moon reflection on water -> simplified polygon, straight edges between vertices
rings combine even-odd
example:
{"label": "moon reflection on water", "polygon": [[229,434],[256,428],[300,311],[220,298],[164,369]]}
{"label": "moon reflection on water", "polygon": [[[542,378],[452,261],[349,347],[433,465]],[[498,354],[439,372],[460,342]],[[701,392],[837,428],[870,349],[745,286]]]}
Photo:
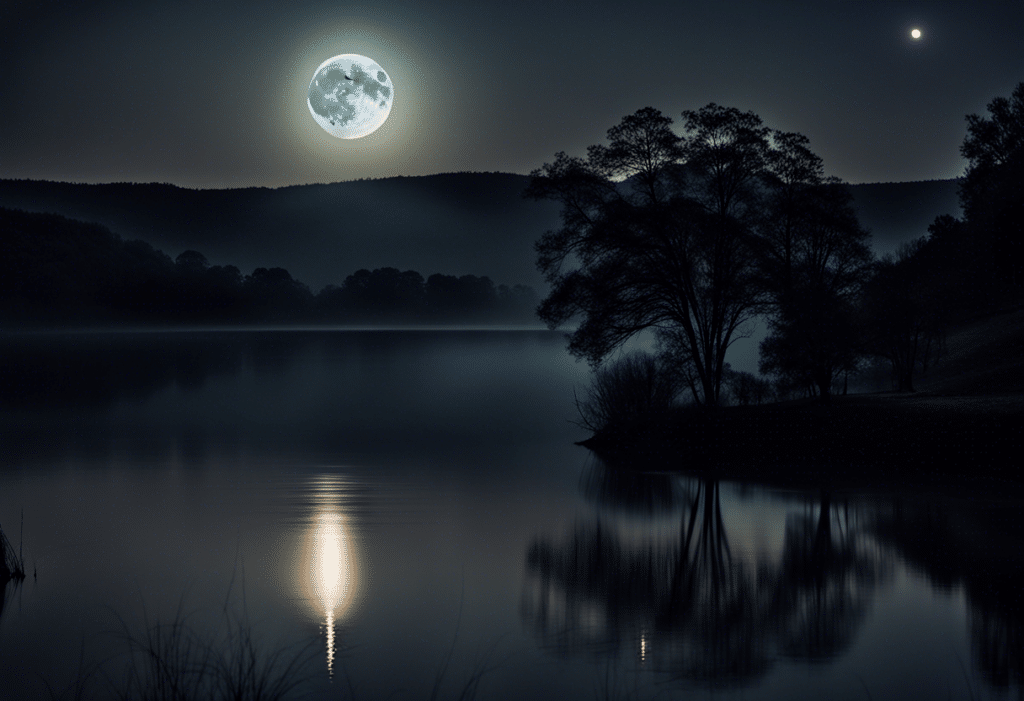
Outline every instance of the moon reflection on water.
{"label": "moon reflection on water", "polygon": [[306,556],[302,558],[299,586],[318,620],[322,621],[326,638],[326,657],[328,672],[332,677],[336,647],[336,625],[351,613],[357,587],[356,560],[347,516],[344,512],[344,499],[348,485],[341,478],[323,478],[315,486],[314,509],[305,538]]}

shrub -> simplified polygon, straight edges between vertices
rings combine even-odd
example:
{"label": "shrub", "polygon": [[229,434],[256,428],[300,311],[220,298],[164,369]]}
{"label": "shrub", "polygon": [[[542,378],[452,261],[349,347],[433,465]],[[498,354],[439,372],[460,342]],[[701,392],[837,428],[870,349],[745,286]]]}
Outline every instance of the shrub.
{"label": "shrub", "polygon": [[595,432],[612,425],[628,421],[667,409],[673,405],[684,385],[682,377],[671,369],[659,358],[638,350],[602,367],[596,372],[586,396],[582,401],[577,397],[576,405],[581,417],[580,425]]}
{"label": "shrub", "polygon": [[738,404],[744,406],[752,404],[758,405],[771,401],[774,394],[774,388],[769,380],[756,376],[749,372],[743,371],[733,371],[729,369],[724,374],[724,382],[729,389],[734,400]]}

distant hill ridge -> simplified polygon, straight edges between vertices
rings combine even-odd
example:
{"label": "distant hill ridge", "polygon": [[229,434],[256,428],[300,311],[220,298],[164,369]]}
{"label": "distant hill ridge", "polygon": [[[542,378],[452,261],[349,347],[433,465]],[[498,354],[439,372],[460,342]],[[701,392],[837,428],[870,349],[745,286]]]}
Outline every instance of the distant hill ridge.
{"label": "distant hill ridge", "polygon": [[[213,264],[234,264],[246,272],[258,267],[281,266],[315,290],[341,281],[356,268],[393,267],[458,275],[485,275],[507,284],[530,284],[542,292],[547,288],[536,269],[533,244],[545,231],[559,226],[558,205],[522,198],[529,176],[505,173],[450,173],[267,188],[191,189],[160,183],[87,184],[28,180],[0,180],[0,206],[34,212],[45,212],[102,224],[126,239],[141,239],[173,256],[187,249],[201,250]],[[862,224],[873,232],[876,251],[891,252],[902,242],[926,234],[928,225],[938,214],[960,214],[956,180],[850,185]]]}

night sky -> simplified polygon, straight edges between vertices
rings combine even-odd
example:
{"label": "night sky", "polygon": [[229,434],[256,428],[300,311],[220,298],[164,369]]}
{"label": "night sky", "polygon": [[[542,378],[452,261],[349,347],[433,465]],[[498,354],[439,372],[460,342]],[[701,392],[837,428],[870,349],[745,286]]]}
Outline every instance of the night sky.
{"label": "night sky", "polygon": [[[959,155],[967,113],[983,113],[992,97],[1007,96],[1024,77],[1024,2],[590,2],[451,3],[395,1],[361,4],[337,2],[54,2],[5,0],[0,7],[0,177],[89,182],[166,182],[189,187],[276,186],[458,171],[530,172],[561,150],[580,155],[624,116],[650,104],[678,120],[680,112],[714,102],[757,112],[770,127],[805,133],[830,174],[854,183],[951,178],[962,174],[965,164]],[[376,60],[393,78],[396,97],[389,120],[373,135],[349,142],[329,136],[314,122],[306,105],[308,83],[320,62],[340,53],[360,53]],[[909,38],[914,26],[924,32],[920,42]]]}

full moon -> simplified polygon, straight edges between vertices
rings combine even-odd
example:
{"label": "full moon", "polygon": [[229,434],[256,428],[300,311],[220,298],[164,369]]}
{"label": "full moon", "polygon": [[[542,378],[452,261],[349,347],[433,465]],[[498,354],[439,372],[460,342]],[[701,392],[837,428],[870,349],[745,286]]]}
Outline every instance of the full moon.
{"label": "full moon", "polygon": [[315,121],[328,133],[338,138],[354,139],[366,136],[377,130],[388,119],[394,96],[394,87],[390,78],[375,60],[356,54],[342,54],[324,61],[317,69],[309,85],[307,105]]}
{"label": "full moon", "polygon": [[922,34],[922,33],[919,29],[915,28],[913,29],[912,29],[910,33],[912,38],[916,40],[921,38]]}

